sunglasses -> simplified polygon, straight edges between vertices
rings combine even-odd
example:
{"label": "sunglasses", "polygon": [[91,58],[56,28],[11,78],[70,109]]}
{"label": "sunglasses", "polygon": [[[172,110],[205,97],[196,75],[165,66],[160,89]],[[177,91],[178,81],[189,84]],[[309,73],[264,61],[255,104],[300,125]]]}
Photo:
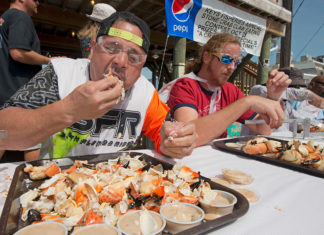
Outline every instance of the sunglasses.
{"label": "sunglasses", "polygon": [[241,57],[237,58],[234,58],[229,55],[222,53],[210,53],[214,56],[217,57],[219,61],[226,64],[231,64],[234,60],[234,66],[237,67],[237,66],[241,61]]}

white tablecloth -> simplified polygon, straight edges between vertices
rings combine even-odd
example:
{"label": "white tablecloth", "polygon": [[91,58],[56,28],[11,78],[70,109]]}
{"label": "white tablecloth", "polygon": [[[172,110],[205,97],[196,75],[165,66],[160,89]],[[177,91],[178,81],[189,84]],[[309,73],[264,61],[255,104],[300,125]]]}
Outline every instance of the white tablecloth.
{"label": "white tablecloth", "polygon": [[[249,211],[242,217],[232,223],[209,234],[240,235],[281,234],[285,235],[290,234],[324,234],[323,224],[324,220],[323,212],[324,210],[324,179],[302,173],[253,160],[220,151],[208,145],[195,149],[192,155],[183,160],[183,164],[188,166],[196,171],[200,171],[202,175],[210,178],[221,174],[222,168],[227,168],[240,170],[251,175],[254,179],[253,183],[243,187],[254,190],[260,197],[259,201],[250,205]],[[4,166],[9,167],[8,171],[12,175],[14,168],[18,165],[14,164],[0,164],[0,169]],[[160,155],[150,150],[142,150],[142,152],[161,159]],[[4,203],[0,199],[0,212]]]}
{"label": "white tablecloth", "polygon": [[[323,226],[324,218],[323,214],[324,210],[324,179],[284,168],[268,164],[238,156],[215,149],[210,146],[204,146],[195,149],[192,155],[184,159],[183,164],[188,166],[195,171],[200,171],[202,175],[210,178],[221,174],[223,168],[227,168],[240,170],[252,176],[255,180],[249,185],[239,187],[250,189],[257,193],[261,199],[250,205],[250,209],[245,215],[234,222],[222,228],[210,233],[220,235],[247,235],[274,234],[278,235],[297,234],[313,235],[320,234],[324,234],[324,230]],[[146,153],[151,154],[147,150]]]}

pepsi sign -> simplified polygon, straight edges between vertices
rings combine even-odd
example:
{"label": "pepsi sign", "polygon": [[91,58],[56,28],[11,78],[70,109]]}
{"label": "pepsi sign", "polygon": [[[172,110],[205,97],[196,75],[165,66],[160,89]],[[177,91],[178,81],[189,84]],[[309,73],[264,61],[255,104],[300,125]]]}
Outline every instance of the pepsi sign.
{"label": "pepsi sign", "polygon": [[177,20],[181,22],[185,22],[189,19],[190,13],[193,8],[194,3],[193,0],[173,0],[172,7],[172,11],[173,15]]}
{"label": "pepsi sign", "polygon": [[193,31],[195,20],[197,13],[200,9],[202,4],[202,0],[165,0],[166,19],[167,23],[167,27],[168,35],[172,36],[185,37],[189,39],[193,40]]}
{"label": "pepsi sign", "polygon": [[263,39],[266,31],[266,19],[248,13],[238,8],[233,7],[219,0],[165,0],[165,5],[167,29],[167,35],[187,38],[200,43],[206,43],[215,33],[229,33],[237,37],[241,42],[241,46],[247,53],[259,56],[262,46]]}

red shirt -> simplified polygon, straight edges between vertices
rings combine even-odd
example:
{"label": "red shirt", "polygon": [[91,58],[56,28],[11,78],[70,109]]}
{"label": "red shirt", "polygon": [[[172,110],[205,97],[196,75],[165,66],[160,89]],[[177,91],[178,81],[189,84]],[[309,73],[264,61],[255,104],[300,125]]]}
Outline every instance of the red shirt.
{"label": "red shirt", "polygon": [[[198,116],[201,117],[205,116],[209,114],[210,104],[210,100],[213,93],[203,88],[200,84],[200,82],[190,78],[185,78],[178,79],[178,80],[173,86],[171,90],[168,102],[168,106],[170,107],[171,115],[173,118],[174,113],[177,108],[185,106],[190,107],[194,109],[198,112]],[[244,96],[243,92],[237,87],[231,83],[227,82],[221,87],[221,97],[219,101],[216,105],[216,112],[220,110]],[[243,123],[244,121],[253,117],[254,113],[252,110],[248,110],[236,121]],[[222,138],[227,136],[227,131],[226,131],[218,138]]]}

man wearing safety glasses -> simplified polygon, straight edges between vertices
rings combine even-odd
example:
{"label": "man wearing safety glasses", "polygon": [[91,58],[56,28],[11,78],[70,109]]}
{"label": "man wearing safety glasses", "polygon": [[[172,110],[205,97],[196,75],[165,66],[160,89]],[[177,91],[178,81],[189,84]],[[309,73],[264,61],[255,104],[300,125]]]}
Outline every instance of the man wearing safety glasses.
{"label": "man wearing safety glasses", "polygon": [[168,112],[168,108],[159,98],[157,92],[149,81],[141,76],[141,70],[145,62],[149,47],[149,37],[150,30],[146,23],[131,13],[125,12],[117,12],[102,21],[97,37],[97,41],[93,47],[93,55],[90,61],[86,59],[55,59],[12,97],[0,112],[0,129],[8,130],[8,140],[0,140],[0,148],[4,147],[15,149],[27,147],[39,142],[44,141],[41,152],[41,157],[58,158],[66,156],[86,155],[119,151],[133,144],[142,132],[154,142],[157,151],[171,157],[182,158],[192,152],[196,138],[195,128],[193,124],[165,122]]}
{"label": "man wearing safety glasses", "polygon": [[[277,128],[282,125],[285,118],[283,111],[278,101],[283,91],[287,88],[291,81],[283,72],[279,72],[275,70],[270,72],[271,86],[271,91],[268,95],[272,100],[256,96],[247,96],[246,98],[241,90],[231,83],[227,82],[239,63],[241,58],[241,49],[239,40],[235,37],[226,33],[222,33],[213,36],[202,48],[201,53],[201,57],[193,63],[191,68],[186,68],[189,73],[180,78],[174,83],[169,95],[168,104],[170,108],[171,116],[178,121],[186,122],[192,121],[196,124],[196,128],[198,135],[197,145],[203,145],[215,138],[226,137],[227,128],[235,121],[243,123],[248,119],[264,119],[267,124],[251,124],[247,127],[256,134],[262,134],[267,135],[271,133],[271,128]],[[167,90],[162,88],[161,93]]]}

